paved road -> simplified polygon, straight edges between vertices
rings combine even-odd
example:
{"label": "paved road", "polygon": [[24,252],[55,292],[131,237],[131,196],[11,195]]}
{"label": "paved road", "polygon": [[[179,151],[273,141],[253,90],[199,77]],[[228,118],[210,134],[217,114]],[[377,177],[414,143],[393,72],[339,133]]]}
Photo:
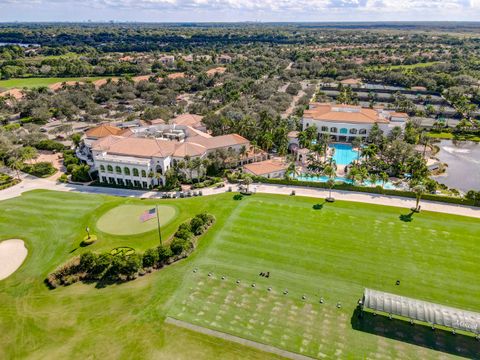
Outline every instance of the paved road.
{"label": "paved road", "polygon": [[[41,189],[57,191],[91,193],[127,197],[152,198],[160,198],[162,194],[155,191],[149,191],[135,190],[67,184],[60,183],[45,179],[41,179],[28,175],[23,175],[23,181],[15,186],[0,191],[0,200],[4,200],[16,197],[27,191]],[[405,198],[375,194],[336,190],[332,192],[332,196],[339,200],[368,203],[406,208],[412,208],[415,204],[415,199]],[[265,193],[290,195],[294,189],[297,196],[304,196],[318,198],[324,198],[328,196],[328,190],[322,189],[281,185],[263,184],[252,184],[251,190],[261,193]],[[480,218],[480,208],[451,204],[441,203],[422,200],[421,205],[424,210],[467,216],[471,217]],[[222,193],[228,190],[229,184],[226,187],[217,189],[210,188],[202,189],[203,195],[210,195]],[[234,191],[237,189],[236,185],[230,185]]]}

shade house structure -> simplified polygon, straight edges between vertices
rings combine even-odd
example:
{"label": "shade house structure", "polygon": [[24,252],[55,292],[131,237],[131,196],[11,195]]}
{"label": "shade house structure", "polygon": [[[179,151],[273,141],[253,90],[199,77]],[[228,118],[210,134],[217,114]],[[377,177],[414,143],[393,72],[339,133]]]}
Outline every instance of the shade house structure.
{"label": "shade house structure", "polygon": [[443,326],[455,330],[459,330],[480,335],[480,313],[472,312],[425,301],[410,298],[385,292],[369,289],[365,289],[361,305],[363,310],[367,309],[396,316],[427,323],[434,325]]}

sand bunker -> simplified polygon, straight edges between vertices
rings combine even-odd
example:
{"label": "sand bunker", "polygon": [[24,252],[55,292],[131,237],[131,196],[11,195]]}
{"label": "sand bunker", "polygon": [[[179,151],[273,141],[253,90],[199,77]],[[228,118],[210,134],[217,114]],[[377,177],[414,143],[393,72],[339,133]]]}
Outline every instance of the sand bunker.
{"label": "sand bunker", "polygon": [[12,274],[21,266],[27,255],[28,251],[24,244],[24,241],[19,239],[9,239],[11,240],[0,241],[0,281],[6,278]]}

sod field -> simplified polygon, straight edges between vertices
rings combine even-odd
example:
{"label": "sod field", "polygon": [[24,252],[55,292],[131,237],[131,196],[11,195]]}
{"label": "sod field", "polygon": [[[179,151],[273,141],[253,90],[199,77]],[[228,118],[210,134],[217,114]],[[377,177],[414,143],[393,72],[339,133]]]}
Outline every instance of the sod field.
{"label": "sod field", "polygon": [[5,80],[0,80],[0,88],[8,89],[11,88],[30,88],[46,86],[59,82],[76,81],[84,82],[93,81],[104,78],[106,77],[66,77],[62,78],[54,77],[46,77],[44,78],[17,78]]}
{"label": "sod field", "polygon": [[[480,351],[479,342],[469,338],[381,317],[367,316],[359,320],[354,307],[366,287],[480,312],[479,250],[480,220],[438,213],[423,212],[408,219],[405,209],[347,202],[324,203],[318,211],[312,208],[320,199],[259,194],[235,202],[230,194],[174,200],[143,200],[84,194],[34,191],[15,199],[0,202],[0,240],[12,238],[24,239],[29,252],[26,260],[17,272],[0,283],[0,358],[65,358],[250,359],[279,359],[279,357],[247,347],[166,324],[165,319],[169,317],[316,358],[355,359],[359,358],[400,359],[478,358]],[[97,227],[99,219],[113,209],[126,205],[147,206],[155,204],[173,206],[176,215],[162,228],[162,237],[168,240],[180,223],[200,212],[207,211],[217,217],[216,223],[200,240],[197,250],[187,259],[131,282],[99,289],[90,284],[80,284],[49,291],[42,282],[48,273],[71,257],[87,250],[109,250],[118,246],[130,246],[140,251],[158,244],[156,229],[123,237],[103,232]],[[98,235],[99,241],[87,248],[79,247],[87,225]],[[269,278],[258,275],[269,272]]]}

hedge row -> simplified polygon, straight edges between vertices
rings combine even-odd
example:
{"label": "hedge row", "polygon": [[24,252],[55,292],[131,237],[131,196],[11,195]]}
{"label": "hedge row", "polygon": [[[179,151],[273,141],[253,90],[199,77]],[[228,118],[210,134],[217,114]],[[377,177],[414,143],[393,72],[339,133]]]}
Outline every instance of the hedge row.
{"label": "hedge row", "polygon": [[86,252],[70,260],[58,268],[45,279],[46,285],[52,289],[62,285],[66,286],[79,281],[96,283],[100,287],[110,284],[132,280],[144,274],[163,267],[188,256],[194,249],[197,238],[208,230],[215,220],[213,215],[204,213],[196,215],[193,219],[180,225],[169,246],[160,246],[148,249],[142,254],[135,253],[133,249],[129,251],[98,253]]}
{"label": "hedge row", "polygon": [[[384,189],[380,186],[374,187],[367,187],[341,183],[336,183],[332,189],[340,190],[370,193],[394,196],[413,198],[416,197],[415,193],[408,191]],[[254,181],[262,183],[296,186],[310,187],[315,188],[328,188],[328,183],[281,179],[272,179],[260,177],[255,177]],[[480,202],[464,198],[444,196],[431,194],[424,194],[421,198],[426,200],[440,202],[473,206],[480,206]]]}

